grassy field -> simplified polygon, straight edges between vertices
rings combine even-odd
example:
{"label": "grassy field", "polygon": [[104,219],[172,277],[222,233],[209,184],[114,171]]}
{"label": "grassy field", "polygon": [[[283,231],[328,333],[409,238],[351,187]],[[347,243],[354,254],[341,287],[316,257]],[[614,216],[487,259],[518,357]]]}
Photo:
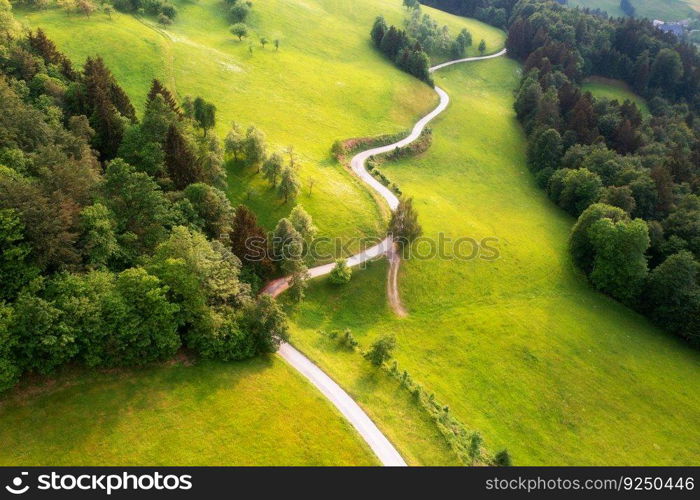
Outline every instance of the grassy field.
{"label": "grassy field", "polygon": [[376,465],[374,456],[349,425],[321,395],[281,360],[275,357],[232,364],[202,363],[192,366],[175,365],[135,371],[89,374],[66,374],[53,383],[22,389],[0,403],[0,466],[125,465]]}
{"label": "grassy field", "polygon": [[[228,33],[218,0],[202,0],[198,2],[176,1],[179,9],[178,21],[165,32],[149,21],[115,13],[112,20],[103,15],[93,15],[91,19],[68,15],[58,10],[34,12],[20,10],[18,16],[33,28],[42,27],[69,56],[80,62],[88,55],[101,54],[140,109],[152,77],[160,78],[180,95],[201,95],[217,105],[217,132],[223,136],[232,120],[262,128],[273,145],[280,148],[292,144],[302,160],[302,178],[307,186],[299,200],[313,216],[323,235],[345,237],[377,234],[385,229],[378,209],[367,189],[330,158],[330,148],[335,139],[402,131],[436,104],[437,98],[430,88],[398,70],[371,46],[368,33],[375,16],[383,14],[389,23],[400,24],[405,14],[398,0],[358,0],[352,3],[338,0],[270,1],[255,3],[249,23],[258,35],[281,40],[280,51],[255,45],[251,56],[247,42],[239,43]],[[361,374],[364,387],[376,387],[373,403],[392,424],[389,434],[412,464],[454,464],[455,459],[434,428],[392,382],[368,371]],[[281,204],[254,171],[229,169],[229,193],[234,202],[243,201],[255,209],[264,224],[270,227],[292,208]],[[484,38],[489,52],[503,46],[503,32],[483,24],[425,8],[438,22],[449,25],[452,33],[468,27],[476,43]],[[307,190],[309,178],[315,181],[311,196]],[[349,371],[360,376],[361,367]]]}
{"label": "grassy field", "polygon": [[[268,1],[255,3],[250,17],[252,56],[247,39],[240,43],[229,32],[221,0],[175,0],[179,13],[175,24],[163,30],[149,20],[116,13],[112,20],[100,13],[89,18],[67,15],[61,10],[30,12],[19,10],[17,15],[33,27],[42,27],[72,59],[82,62],[87,55],[101,54],[140,110],[153,77],[160,78],[180,95],[201,95],[217,106],[217,131],[222,138],[233,119],[246,127],[254,124],[264,131],[273,147],[281,149],[292,144],[302,161],[301,179],[305,188],[298,200],[312,214],[323,236],[373,236],[384,230],[380,215],[369,192],[330,158],[330,147],[336,139],[403,131],[437,102],[432,89],[395,68],[370,44],[369,31],[375,17],[383,13],[389,22],[400,24],[406,14],[399,0],[359,0],[352,2],[338,0]],[[243,201],[258,213],[263,223],[270,228],[291,209],[291,204],[284,205],[255,171],[230,169],[230,195],[235,202]],[[502,32],[489,26],[426,8],[441,23],[448,24],[455,35],[463,27],[470,28],[476,43],[484,37],[488,50],[500,43]],[[257,41],[260,36],[280,40],[279,52],[269,45],[264,50]],[[311,196],[308,190],[311,179],[314,183]]]}
{"label": "grassy field", "polygon": [[[520,74],[516,63],[502,59],[443,69],[435,80],[452,95],[452,106],[434,125],[434,145],[424,156],[381,168],[414,198],[427,235],[497,237],[501,258],[495,262],[434,260],[408,262],[401,270],[401,293],[411,315],[399,321],[389,312],[385,296],[386,263],[378,263],[355,275],[348,287],[336,288],[323,281],[313,284],[306,302],[293,310],[294,343],[337,379],[365,408],[411,463],[450,464],[455,460],[434,429],[392,381],[317,332],[350,327],[365,347],[380,333],[396,332],[399,342],[397,361],[470,427],[482,431],[491,450],[507,447],[518,464],[693,464],[700,453],[700,390],[697,385],[700,355],[651,327],[640,317],[590,289],[584,278],[572,270],[565,245],[572,220],[554,207],[535,186],[524,162],[524,139],[512,112],[512,91]],[[231,119],[262,127],[276,146],[293,145],[304,160],[303,179],[315,178],[314,194],[299,197],[326,236],[355,236],[380,232],[379,213],[367,191],[328,157],[334,139],[401,131],[436,102],[431,90],[395,69],[369,46],[367,33],[373,17],[382,12],[390,22],[401,22],[400,2],[392,0],[313,0],[256,2],[251,22],[257,33],[283,41],[279,52],[256,46],[251,57],[247,44],[232,40],[213,0],[196,3],[179,3],[180,18],[166,34],[131,17],[81,19],[53,11],[25,15],[33,26],[43,26],[73,58],[101,52],[133,97],[142,96],[152,75],[160,76],[181,94],[200,94],[218,105],[218,132],[223,135]],[[231,172],[230,191],[233,200],[247,199],[268,226],[290,209],[277,201],[253,172]],[[481,24],[435,13],[454,29],[468,25],[475,39],[485,38],[490,52],[502,44],[504,34]]]}
{"label": "grassy field", "polygon": [[582,85],[583,90],[591,92],[595,97],[611,99],[615,99],[622,104],[626,99],[634,102],[644,114],[649,115],[649,110],[646,101],[640,96],[634,93],[625,82],[607,78],[594,76],[585,80]]}
{"label": "grassy field", "polygon": [[[691,382],[700,376],[700,354],[649,325],[643,318],[593,290],[573,268],[567,253],[567,237],[574,220],[556,208],[536,186],[525,164],[525,142],[512,110],[512,93],[520,70],[512,60],[500,59],[447,68],[436,74],[436,82],[452,96],[451,106],[433,125],[433,147],[420,157],[381,167],[415,201],[426,236],[435,239],[441,231],[448,237],[498,238],[499,260],[411,260],[402,267],[399,288],[410,315],[398,320],[390,313],[385,294],[386,265],[377,265],[356,275],[348,286],[340,289],[323,282],[315,284],[305,303],[296,312],[294,342],[342,380],[359,399],[371,399],[375,388],[366,384],[354,364],[326,347],[317,331],[349,327],[365,348],[380,334],[395,332],[398,342],[396,357],[400,364],[471,428],[480,430],[492,451],[507,447],[519,465],[697,464],[700,453],[700,386]],[[369,409],[385,429],[393,427],[373,404]],[[401,433],[400,425],[390,430]]]}
{"label": "grassy field", "polygon": [[[668,21],[676,21],[690,17],[693,13],[693,9],[700,12],[700,2],[697,0],[631,0],[632,5],[635,7],[635,16]],[[585,7],[593,9],[597,8],[607,12],[611,16],[615,17],[624,16],[623,12],[620,8],[620,4],[619,0],[569,0],[568,5],[575,6]]]}

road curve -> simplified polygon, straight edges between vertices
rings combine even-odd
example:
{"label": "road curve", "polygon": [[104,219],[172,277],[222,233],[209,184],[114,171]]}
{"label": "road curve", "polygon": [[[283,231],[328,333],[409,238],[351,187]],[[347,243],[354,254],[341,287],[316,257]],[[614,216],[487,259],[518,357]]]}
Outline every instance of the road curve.
{"label": "road curve", "polygon": [[[288,343],[282,343],[277,354],[305,377],[328,398],[367,443],[384,466],[403,466],[407,465],[399,453],[356,402],[336,383],[310,360]],[[374,178],[366,169],[366,160],[371,156],[390,152],[399,147],[404,147],[418,138],[428,123],[445,110],[449,103],[449,96],[442,88],[435,86],[435,90],[439,97],[439,105],[418,121],[408,136],[392,144],[373,148],[356,154],[351,160],[350,164],[354,173],[380,195],[388,204],[392,212],[397,208],[399,201],[394,193]],[[391,239],[387,237],[379,243],[347,259],[348,266],[354,267],[368,261],[391,253],[393,246]],[[276,297],[289,288],[290,277],[283,277],[269,282],[261,291]],[[431,67],[430,73],[454,64],[489,59],[505,55],[506,48],[492,55],[465,58],[450,61]],[[309,269],[309,277],[313,278],[329,274],[335,265],[334,262]]]}

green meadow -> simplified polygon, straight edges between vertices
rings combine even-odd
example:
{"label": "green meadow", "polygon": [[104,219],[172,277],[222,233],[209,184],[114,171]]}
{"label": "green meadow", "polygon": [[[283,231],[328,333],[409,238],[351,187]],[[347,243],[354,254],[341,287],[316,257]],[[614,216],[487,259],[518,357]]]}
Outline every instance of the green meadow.
{"label": "green meadow", "polygon": [[[403,131],[438,101],[429,87],[397,69],[370,45],[369,32],[375,16],[384,15],[389,23],[401,24],[406,14],[399,0],[361,0],[349,2],[339,0],[269,1],[255,2],[248,22],[253,34],[241,42],[228,32],[223,3],[217,0],[175,0],[179,12],[176,22],[165,30],[149,19],[114,13],[111,20],[102,13],[87,18],[55,9],[46,11],[17,11],[17,16],[34,28],[41,27],[74,61],[81,62],[89,55],[101,54],[140,111],[152,79],[159,78],[181,97],[200,95],[217,106],[217,132],[222,139],[234,120],[246,128],[253,124],[264,131],[272,150],[293,146],[302,163],[300,175],[304,190],[298,200],[312,215],[323,236],[375,236],[383,230],[383,221],[370,193],[331,159],[330,148],[336,139]],[[232,201],[249,204],[269,229],[291,210],[291,204],[284,205],[256,171],[231,168],[229,182]],[[440,23],[449,25],[453,34],[467,26],[477,43],[483,37],[488,49],[500,44],[501,32],[490,26],[425,8]],[[258,42],[260,36],[281,40],[278,52],[269,43],[264,50]]]}
{"label": "green meadow", "polygon": [[[455,459],[435,428],[394,381],[319,332],[349,327],[365,349],[380,334],[394,332],[398,340],[396,360],[470,428],[481,431],[490,450],[508,448],[518,465],[690,464],[700,455],[700,388],[690,382],[699,376],[700,355],[649,325],[644,319],[593,290],[571,264],[566,248],[568,233],[574,221],[549,202],[525,167],[525,140],[512,111],[513,92],[519,77],[519,65],[504,58],[449,67],[434,75],[452,99],[449,109],[433,123],[433,147],[419,157],[381,166],[382,171],[415,201],[426,236],[497,238],[499,260],[411,260],[402,264],[400,293],[410,315],[398,320],[389,310],[385,293],[387,265],[383,261],[355,273],[349,285],[335,288],[324,280],[314,281],[303,304],[291,307],[293,343],[319,364],[360,403],[411,464],[455,464]],[[176,2],[180,11],[176,23],[164,31],[149,20],[124,15],[77,17],[55,10],[19,13],[33,27],[41,27],[75,60],[100,53],[140,108],[152,77],[160,78],[180,95],[200,95],[217,106],[217,132],[222,138],[232,120],[261,128],[275,149],[293,145],[301,160],[304,189],[298,200],[313,216],[323,236],[377,235],[383,231],[382,213],[365,187],[329,156],[335,139],[404,131],[438,102],[432,90],[396,68],[371,47],[368,34],[373,18],[382,13],[390,23],[399,24],[405,14],[399,0],[273,0],[255,2],[251,17],[253,50],[230,35],[218,1]],[[71,407],[61,406],[62,395],[52,391],[2,409],[35,445],[32,463],[41,463],[39,443],[54,439],[55,448],[88,455],[96,451],[100,430],[83,453],[46,420],[35,420],[33,427],[19,427],[24,417],[50,410],[69,423],[73,408],[109,407],[101,390],[106,381],[84,379]],[[203,434],[194,453],[188,453],[182,436],[143,440],[142,464],[168,457],[177,463],[209,462],[210,453],[234,428],[255,437],[254,420],[236,411],[253,391],[262,417],[276,398],[250,390],[230,412],[229,427]],[[297,445],[311,446],[310,439],[287,437],[289,425],[313,433],[337,418],[328,405],[310,405],[289,413],[301,418],[266,421],[262,441],[282,436],[279,462],[304,463]],[[292,207],[281,203],[254,171],[229,168],[229,194],[234,202],[245,201],[269,228]],[[171,414],[146,412],[130,421],[130,432],[144,436],[184,415],[189,429],[221,424],[223,408],[184,405]],[[195,397],[211,390],[211,380],[248,365],[208,365],[173,369]],[[464,26],[493,53],[503,45],[504,33],[486,25],[423,8],[455,34]],[[356,440],[332,436],[331,454],[306,457],[306,463],[366,463],[372,459]],[[170,399],[166,377],[137,372],[111,386],[117,395],[153,383],[159,398]],[[250,455],[230,459],[236,463],[274,463],[250,440]],[[282,391],[283,398],[317,401],[317,394],[308,386],[306,395]],[[286,373],[285,380],[296,380],[282,363],[274,360],[272,369],[254,373]],[[259,36],[281,40],[280,51],[256,43]],[[124,447],[106,462],[129,457]],[[316,421],[302,418],[306,411],[318,413]],[[221,395],[229,385],[213,382]]]}
{"label": "green meadow", "polygon": [[180,363],[140,370],[122,370],[94,373],[67,373],[51,382],[22,387],[0,402],[0,466],[152,465],[376,465],[376,460],[370,449],[357,438],[352,428],[309,383],[277,357],[230,364],[202,362],[190,367]]}
{"label": "green meadow", "polygon": [[[536,185],[525,164],[525,143],[512,109],[513,90],[519,77],[519,66],[506,58],[449,67],[436,74],[436,82],[451,95],[450,108],[433,123],[433,146],[420,157],[384,165],[381,169],[414,199],[426,237],[435,240],[441,232],[447,237],[497,238],[498,260],[450,260],[446,259],[410,260],[402,265],[399,290],[410,316],[398,320],[390,311],[385,294],[386,264],[376,264],[367,271],[357,272],[348,286],[341,289],[319,281],[296,313],[294,342],[342,381],[388,431],[401,436],[401,425],[384,418],[372,399],[386,389],[366,384],[362,359],[338,356],[317,332],[349,327],[365,349],[377,336],[391,332],[397,334],[397,362],[470,428],[481,431],[490,450],[508,449],[517,465],[580,465],[681,464],[697,462],[700,451],[700,387],[691,383],[700,373],[700,355],[678,340],[662,333],[638,315],[593,290],[571,264],[567,250],[567,237],[574,220],[553,205]],[[429,250],[423,242],[421,253]]]}
{"label": "green meadow", "polygon": [[594,97],[605,98],[623,103],[625,100],[629,100],[637,105],[643,114],[648,115],[649,111],[646,101],[641,97],[633,92],[626,83],[621,81],[597,76],[587,78],[583,83],[581,88],[585,91],[589,91]]}

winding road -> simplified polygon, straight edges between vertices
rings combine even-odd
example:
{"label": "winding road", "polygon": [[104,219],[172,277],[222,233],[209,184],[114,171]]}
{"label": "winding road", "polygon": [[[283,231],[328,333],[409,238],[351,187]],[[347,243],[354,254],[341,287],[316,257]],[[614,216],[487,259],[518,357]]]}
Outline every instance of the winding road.
{"label": "winding road", "polygon": [[[407,465],[396,449],[377,427],[357,403],[332,379],[305,356],[288,343],[283,343],[278,352],[283,359],[305,377],[328,398],[367,443],[384,466],[403,466]],[[374,178],[366,169],[366,162],[369,157],[390,152],[399,147],[404,147],[418,138],[428,123],[445,110],[449,103],[449,96],[442,88],[434,86],[439,98],[438,106],[418,121],[408,136],[392,144],[374,148],[358,153],[351,159],[350,166],[355,174],[385,199],[393,212],[400,202],[393,192]],[[353,267],[382,256],[389,256],[391,264],[389,274],[390,278],[388,288],[389,294],[402,310],[398,297],[397,280],[399,258],[394,251],[393,243],[388,236],[379,243],[347,259],[348,266]],[[454,64],[497,58],[506,54],[506,48],[496,53],[490,55],[453,60],[431,67],[430,73]],[[267,284],[262,291],[276,297],[289,288],[290,277],[282,277]],[[313,278],[329,274],[335,265],[334,262],[309,269],[309,277]]]}

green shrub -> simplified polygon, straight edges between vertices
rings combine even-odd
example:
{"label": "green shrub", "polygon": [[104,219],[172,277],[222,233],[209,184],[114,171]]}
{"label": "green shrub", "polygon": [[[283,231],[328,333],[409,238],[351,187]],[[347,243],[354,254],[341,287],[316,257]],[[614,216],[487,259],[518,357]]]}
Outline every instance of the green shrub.
{"label": "green shrub", "polygon": [[344,333],[341,341],[343,345],[349,349],[354,350],[359,344],[353,335],[350,329],[345,329]]}
{"label": "green shrub", "polygon": [[379,367],[386,361],[391,358],[391,354],[396,345],[396,339],[392,334],[382,336],[372,344],[370,350],[365,353],[365,357],[375,366]]}
{"label": "green shrub", "polygon": [[496,454],[493,461],[494,465],[504,467],[511,466],[511,459],[508,451],[505,449]]}
{"label": "green shrub", "polygon": [[352,274],[352,269],[347,266],[347,261],[344,259],[338,259],[335,266],[331,272],[329,278],[332,283],[339,285],[345,284],[349,282],[351,278]]}

